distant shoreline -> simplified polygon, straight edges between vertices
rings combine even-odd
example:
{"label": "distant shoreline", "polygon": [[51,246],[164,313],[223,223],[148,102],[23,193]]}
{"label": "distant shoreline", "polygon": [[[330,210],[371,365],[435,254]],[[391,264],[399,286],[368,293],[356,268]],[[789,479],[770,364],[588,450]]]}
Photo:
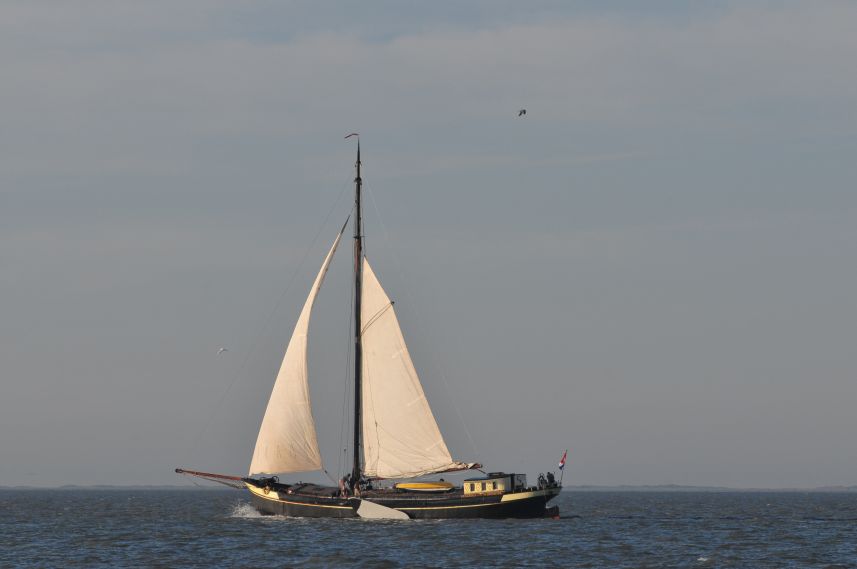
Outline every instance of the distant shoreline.
{"label": "distant shoreline", "polygon": [[[852,493],[857,492],[857,485],[847,486],[826,486],[810,488],[744,488],[709,486],[698,486],[666,484],[662,485],[572,485],[563,487],[563,492],[677,492],[695,492],[716,493],[720,492],[749,493],[757,492],[780,493]],[[64,485],[60,486],[0,485],[0,490],[60,490],[65,491],[84,490],[88,491],[99,490],[132,491],[188,491],[192,490],[215,491],[226,491],[231,490],[221,486],[185,485]]]}
{"label": "distant shoreline", "polygon": [[226,490],[227,488],[221,485],[203,485],[198,485],[63,485],[59,486],[39,485],[0,485],[0,491],[5,490],[103,490],[151,490],[155,491],[190,490]]}

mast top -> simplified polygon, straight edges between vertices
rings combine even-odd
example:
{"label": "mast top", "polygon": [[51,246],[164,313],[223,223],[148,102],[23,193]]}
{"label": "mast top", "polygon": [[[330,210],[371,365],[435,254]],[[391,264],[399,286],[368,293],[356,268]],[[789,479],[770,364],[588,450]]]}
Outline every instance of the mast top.
{"label": "mast top", "polygon": [[[354,181],[359,184],[362,182],[360,175],[361,158],[360,157],[360,144],[359,133],[353,132],[343,137],[346,139],[353,137],[357,137],[357,160],[356,164],[357,172],[357,176]],[[357,200],[359,204],[359,193],[358,191]]]}

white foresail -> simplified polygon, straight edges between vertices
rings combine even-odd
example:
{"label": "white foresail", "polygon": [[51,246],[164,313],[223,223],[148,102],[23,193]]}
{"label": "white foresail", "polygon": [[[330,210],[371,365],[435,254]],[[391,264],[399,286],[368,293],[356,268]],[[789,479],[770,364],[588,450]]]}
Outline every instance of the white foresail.
{"label": "white foresail", "polygon": [[317,276],[302,310],[287,348],[261,425],[249,471],[251,475],[321,470],[322,466],[311,407],[307,378],[307,336],[312,308],[332,258],[341,238],[341,231],[327,255]]}
{"label": "white foresail", "polygon": [[408,478],[441,471],[464,469],[470,466],[453,460],[439,430],[412,362],[391,302],[366,259],[363,268],[361,317],[362,329],[362,399],[364,474],[370,477],[385,478]]}

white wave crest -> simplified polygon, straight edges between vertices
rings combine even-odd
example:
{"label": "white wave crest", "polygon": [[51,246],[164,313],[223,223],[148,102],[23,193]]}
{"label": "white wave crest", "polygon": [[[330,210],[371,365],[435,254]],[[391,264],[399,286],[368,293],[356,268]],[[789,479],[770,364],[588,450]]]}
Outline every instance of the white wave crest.
{"label": "white wave crest", "polygon": [[234,506],[229,516],[235,518],[259,518],[263,517],[250,503],[236,503]]}

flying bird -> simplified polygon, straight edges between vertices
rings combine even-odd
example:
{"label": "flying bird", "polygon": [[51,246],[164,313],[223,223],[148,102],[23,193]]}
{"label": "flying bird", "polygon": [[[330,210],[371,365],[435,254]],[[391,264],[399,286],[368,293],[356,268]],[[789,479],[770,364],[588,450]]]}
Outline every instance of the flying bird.
{"label": "flying bird", "polygon": [[526,109],[520,109],[518,113],[518,115],[519,117],[525,115],[526,115],[527,112]]}
{"label": "flying bird", "polygon": [[228,349],[224,347],[220,347],[217,352],[217,355],[221,355],[223,353],[228,351]]}

